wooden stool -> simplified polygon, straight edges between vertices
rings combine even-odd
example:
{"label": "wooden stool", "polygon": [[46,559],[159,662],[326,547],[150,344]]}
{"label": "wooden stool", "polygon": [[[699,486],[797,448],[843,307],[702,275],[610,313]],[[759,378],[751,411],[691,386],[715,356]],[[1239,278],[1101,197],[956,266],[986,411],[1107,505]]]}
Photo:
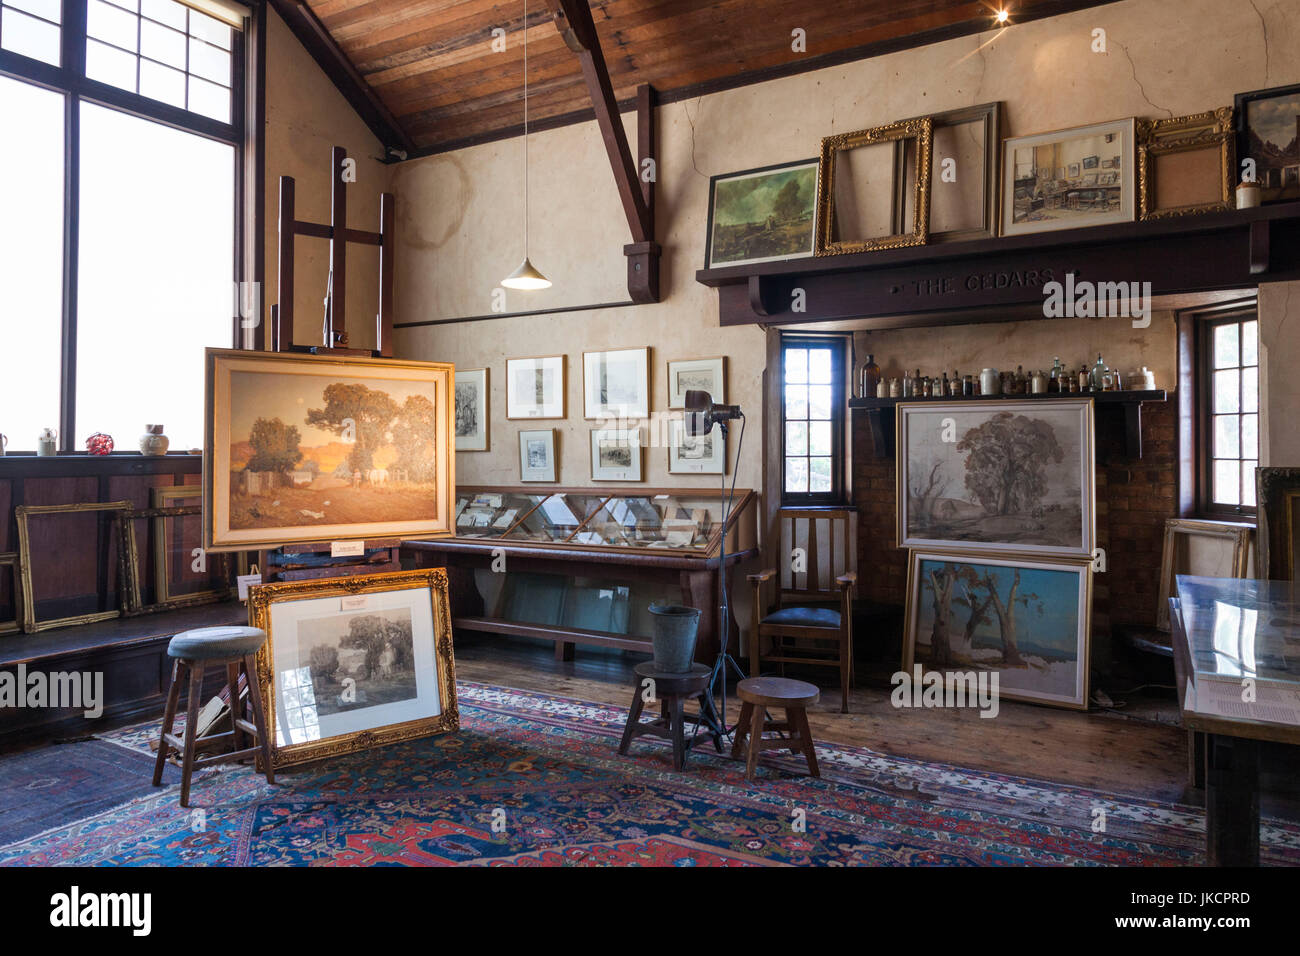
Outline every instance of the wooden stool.
{"label": "wooden stool", "polygon": [[[694,663],[688,672],[677,673],[659,672],[652,660],[635,666],[638,680],[629,714],[618,752],[625,756],[633,739],[638,736],[649,735],[668,739],[672,741],[674,770],[683,770],[687,752],[694,741],[685,739],[685,725],[689,723],[707,728],[716,750],[721,753],[721,736],[717,728],[702,716],[712,713],[712,705],[707,692],[711,669],[703,664]],[[662,717],[643,724],[640,719],[645,701],[643,697],[643,681],[648,678],[654,681],[653,696],[662,703]],[[700,715],[684,715],[683,704],[686,698],[695,698],[699,703]]]}
{"label": "wooden stool", "polygon": [[[807,682],[777,677],[759,677],[742,680],[737,686],[738,697],[743,701],[732,750],[732,759],[739,759],[742,753],[746,753],[745,780],[753,780],[760,750],[789,748],[793,754],[805,754],[812,777],[820,776],[813,743],[806,716],[806,707],[819,701],[820,692],[817,687]],[[783,722],[766,720],[765,713],[767,707],[783,708],[787,719]],[[783,731],[789,732],[792,736],[763,739],[764,731]],[[748,750],[745,743],[748,734]]]}
{"label": "wooden stool", "polygon": [[[188,808],[191,777],[195,768],[261,756],[267,781],[274,784],[270,745],[254,656],[266,639],[265,632],[258,628],[230,626],[194,629],[175,635],[168,645],[168,655],[174,659],[172,680],[165,707],[153,781],[154,786],[160,786],[165,763],[173,750],[182,755],[182,779],[180,805]],[[230,696],[231,730],[204,738],[212,743],[230,737],[235,750],[195,759],[196,725],[202,699],[202,680],[206,665],[225,665]],[[186,671],[189,675],[186,722],[183,741],[172,733],[179,699],[181,678]],[[240,702],[239,677],[242,672],[245,679],[254,722],[247,722]],[[252,747],[243,747],[246,732],[252,739]]]}

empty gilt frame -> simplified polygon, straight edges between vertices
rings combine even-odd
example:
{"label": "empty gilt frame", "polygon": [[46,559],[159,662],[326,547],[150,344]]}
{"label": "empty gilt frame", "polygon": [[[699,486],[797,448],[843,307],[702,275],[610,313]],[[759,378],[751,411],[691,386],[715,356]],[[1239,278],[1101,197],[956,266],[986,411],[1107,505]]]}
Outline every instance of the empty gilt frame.
{"label": "empty gilt frame", "polygon": [[[1224,108],[1181,117],[1139,121],[1137,125],[1138,141],[1138,170],[1139,218],[1146,220],[1229,210],[1234,208],[1233,184],[1235,173],[1235,135],[1233,131],[1233,108]],[[1216,180],[1217,198],[1211,201],[1161,208],[1157,204],[1158,177],[1156,169],[1158,157],[1178,153],[1217,150],[1220,168]]]}
{"label": "empty gilt frame", "polygon": [[[19,505],[14,510],[18,530],[21,591],[21,612],[22,630],[28,634],[57,627],[81,625],[120,617],[123,610],[100,611],[40,622],[36,621],[32,582],[32,553],[28,521],[32,515],[96,512],[116,512],[120,523],[132,509],[131,501],[122,500],[107,502],[94,502],[35,506]],[[119,599],[126,604],[130,601],[129,588],[123,588]],[[121,544],[124,539],[119,535],[119,561],[126,561],[126,556]],[[120,568],[119,581],[126,582],[125,568]]]}
{"label": "empty gilt frame", "polygon": [[[166,542],[159,544],[167,519],[188,516],[202,516],[201,505],[131,510],[120,518],[121,549],[123,565],[125,594],[123,616],[134,616],[219,602],[230,597],[232,589],[226,588],[173,597],[169,594],[165,581]],[[155,603],[144,604],[139,563],[139,550],[134,521],[146,519],[157,529],[155,533]],[[207,558],[221,562],[227,576],[230,567],[228,554],[209,553]]]}
{"label": "empty gilt frame", "polygon": [[[922,245],[928,241],[930,172],[933,120],[927,116],[870,129],[824,137],[821,142],[818,185],[816,255],[823,256]],[[872,145],[900,142],[914,138],[917,143],[914,178],[916,192],[911,232],[863,239],[835,240],[835,160],[838,153]],[[892,183],[888,195],[897,204],[897,183]]]}
{"label": "empty gilt frame", "polygon": [[18,553],[14,552],[0,553],[0,567],[12,567],[12,596],[14,615],[13,619],[8,621],[0,621],[0,635],[4,635],[21,632],[22,609],[23,605],[21,597],[20,579],[20,563]]}
{"label": "empty gilt frame", "polygon": [[[227,586],[211,590],[172,596],[167,575],[167,520],[171,517],[179,517],[201,513],[202,485],[182,485],[155,488],[151,490],[152,519],[150,523],[153,531],[155,595],[157,605],[186,606],[202,603],[211,603],[227,599],[231,593],[231,587]],[[197,498],[200,504],[193,506],[172,505],[173,501]],[[228,579],[230,569],[229,558],[223,553],[219,558]],[[202,547],[201,539],[195,545]],[[218,558],[210,553],[209,558]]]}
{"label": "empty gilt frame", "polygon": [[1187,519],[1167,519],[1165,525],[1161,571],[1161,580],[1157,603],[1156,626],[1162,630],[1169,630],[1169,598],[1177,596],[1176,577],[1180,572],[1175,566],[1176,539],[1181,536],[1223,540],[1231,552],[1230,561],[1231,577],[1244,578],[1247,570],[1252,530],[1251,526],[1241,523]]}

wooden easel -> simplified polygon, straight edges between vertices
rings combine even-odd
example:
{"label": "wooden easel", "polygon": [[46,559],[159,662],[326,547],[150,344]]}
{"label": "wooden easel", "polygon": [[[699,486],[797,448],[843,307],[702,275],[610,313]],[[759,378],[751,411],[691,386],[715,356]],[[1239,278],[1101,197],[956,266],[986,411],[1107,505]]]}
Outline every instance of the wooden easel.
{"label": "wooden easel", "polygon": [[[343,179],[348,157],[343,147],[333,146],[331,153],[331,209],[329,225],[297,220],[295,208],[295,179],[282,175],[279,180],[278,265],[278,304],[272,307],[272,350],[393,357],[395,214],[395,197],[388,193],[381,193],[379,232],[347,228],[347,182]],[[293,341],[294,318],[295,262],[294,240],[299,236],[326,239],[330,241],[329,282],[326,294],[322,341],[319,346],[299,347]],[[346,325],[346,264],[348,243],[377,246],[379,250],[379,300],[376,318],[376,350],[349,349]]]}

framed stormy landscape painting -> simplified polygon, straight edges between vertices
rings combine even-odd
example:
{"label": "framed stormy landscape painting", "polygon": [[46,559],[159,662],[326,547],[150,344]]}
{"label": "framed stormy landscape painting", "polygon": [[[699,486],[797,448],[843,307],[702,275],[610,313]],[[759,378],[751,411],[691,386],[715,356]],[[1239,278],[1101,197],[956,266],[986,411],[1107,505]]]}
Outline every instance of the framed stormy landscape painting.
{"label": "framed stormy landscape painting", "polygon": [[1092,400],[1043,400],[902,403],[898,405],[897,446],[898,546],[1083,557],[1092,556],[1095,534]]}
{"label": "framed stormy landscape painting", "polygon": [[917,663],[926,671],[966,673],[997,672],[1000,697],[1086,710],[1088,698],[1091,566],[1087,559],[1006,558],[920,549],[910,553],[903,668],[909,673]]}
{"label": "framed stormy landscape painting", "polygon": [[714,176],[711,180],[705,268],[745,265],[814,255],[818,159],[803,161]]}
{"label": "framed stormy landscape painting", "polygon": [[206,350],[207,412],[204,470],[204,546],[211,551],[249,550],[293,543],[362,538],[404,538],[450,535],[454,484],[452,370],[451,364],[210,349]]}

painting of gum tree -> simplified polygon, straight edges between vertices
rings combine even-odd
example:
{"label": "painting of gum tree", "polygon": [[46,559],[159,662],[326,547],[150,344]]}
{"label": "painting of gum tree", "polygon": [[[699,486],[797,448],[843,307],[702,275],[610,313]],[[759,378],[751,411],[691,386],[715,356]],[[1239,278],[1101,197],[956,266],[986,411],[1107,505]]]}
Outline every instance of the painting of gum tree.
{"label": "painting of gum tree", "polygon": [[930,669],[958,672],[997,670],[1002,690],[1022,698],[1083,706],[1086,664],[1089,571],[1085,562],[962,560],[949,554],[937,557],[919,551],[913,555],[912,591],[909,595],[907,671],[917,662]]}
{"label": "painting of gum tree", "polygon": [[900,406],[899,461],[900,546],[943,546],[1078,555],[1091,554],[1093,538],[1093,427],[1090,401],[1058,401],[931,403]]}

